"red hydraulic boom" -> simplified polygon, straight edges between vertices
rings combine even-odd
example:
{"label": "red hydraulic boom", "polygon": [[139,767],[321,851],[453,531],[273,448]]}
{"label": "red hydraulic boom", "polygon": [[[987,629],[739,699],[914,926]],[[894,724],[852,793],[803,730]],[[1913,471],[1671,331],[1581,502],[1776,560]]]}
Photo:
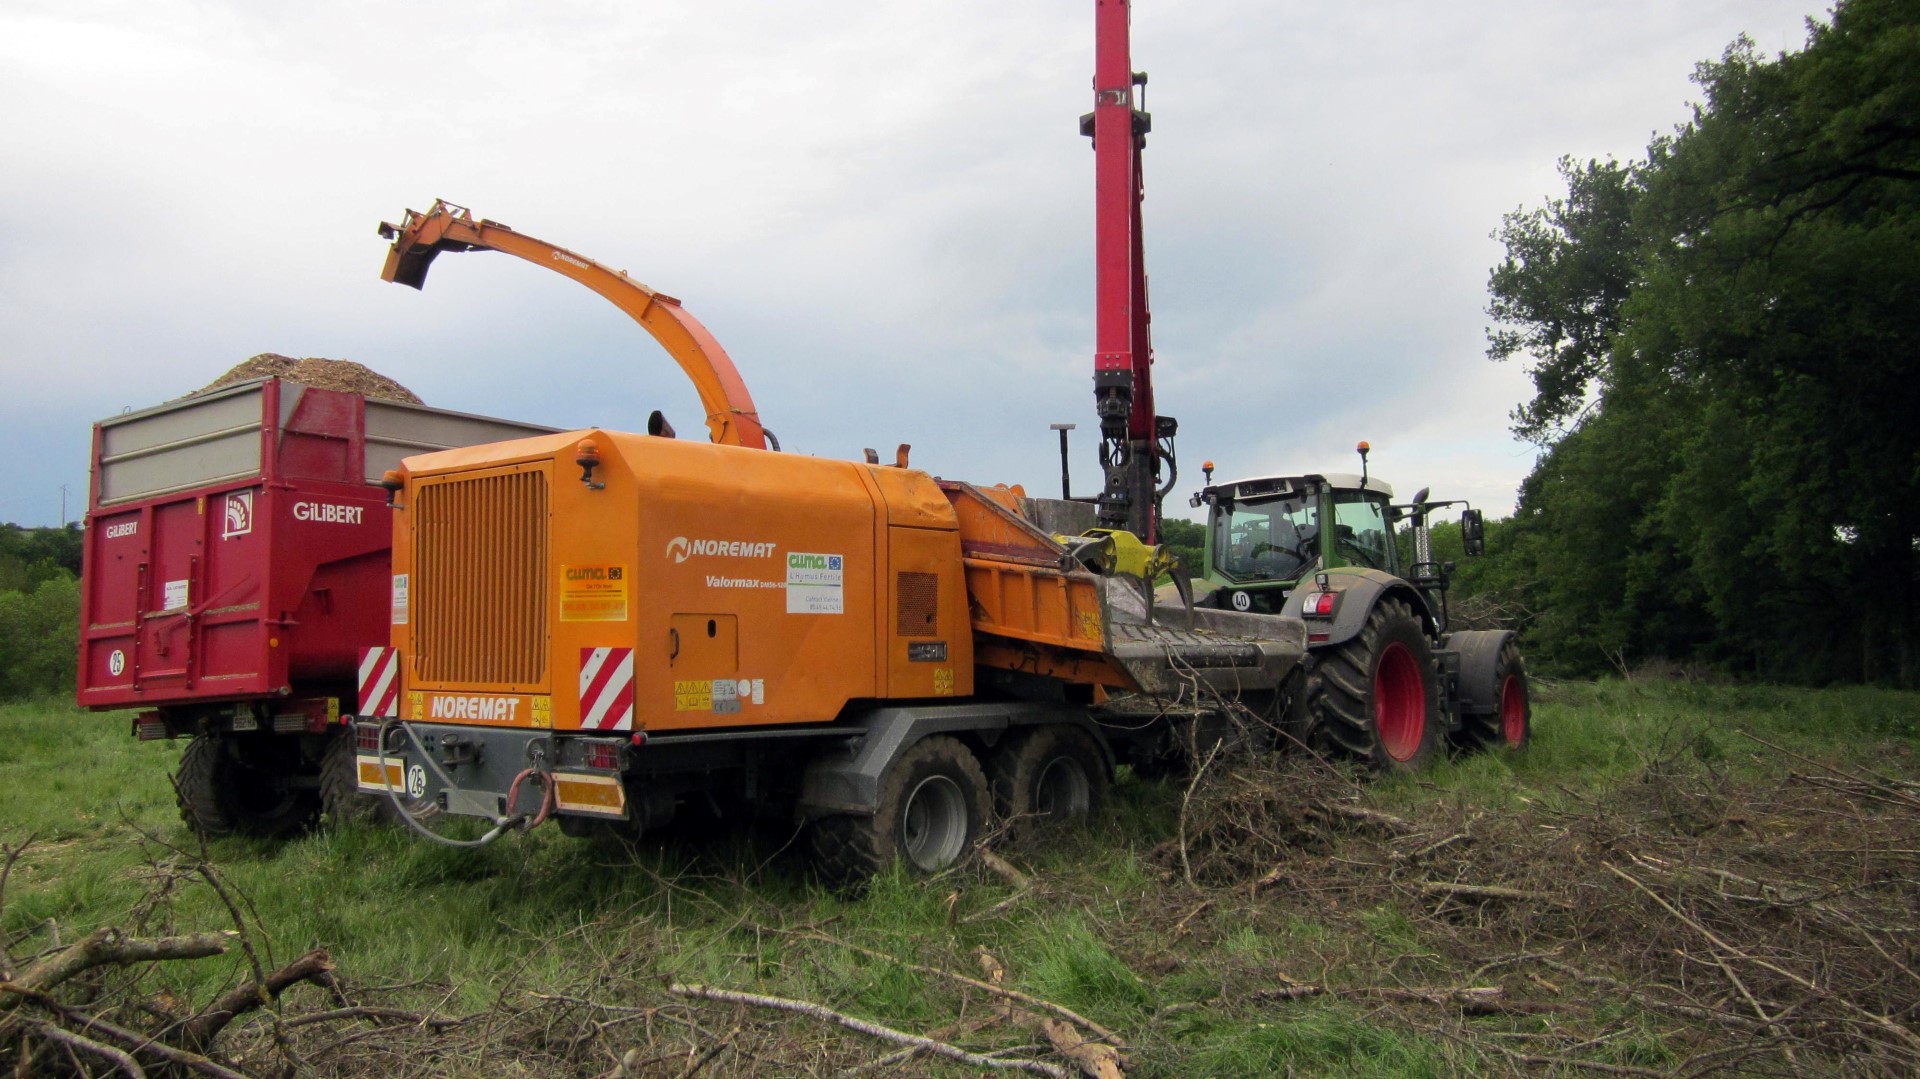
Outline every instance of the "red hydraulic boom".
{"label": "red hydraulic boom", "polygon": [[[1178,422],[1156,414],[1151,376],[1152,357],[1142,235],[1143,179],[1141,157],[1152,120],[1143,107],[1147,74],[1132,70],[1130,61],[1130,0],[1096,0],[1095,110],[1081,118],[1081,133],[1092,138],[1096,157],[1096,302],[1095,402],[1101,427],[1104,485],[1097,502],[1101,526],[1129,530],[1148,543],[1157,542],[1161,499],[1174,483],[1173,439]],[[1167,479],[1161,484],[1161,460],[1167,462]]]}

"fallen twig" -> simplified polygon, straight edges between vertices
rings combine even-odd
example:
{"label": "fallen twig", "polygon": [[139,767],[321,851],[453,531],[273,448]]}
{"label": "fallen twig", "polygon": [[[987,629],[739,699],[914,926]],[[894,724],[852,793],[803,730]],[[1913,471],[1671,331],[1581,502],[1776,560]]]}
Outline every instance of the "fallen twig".
{"label": "fallen twig", "polygon": [[194,1050],[204,1050],[232,1020],[275,999],[290,986],[306,981],[324,980],[334,968],[329,953],[323,949],[314,949],[282,968],[267,975],[264,983],[246,982],[230,991],[184,1026],[181,1039],[183,1045]]}
{"label": "fallen twig", "polygon": [[1002,857],[985,847],[978,847],[977,855],[984,866],[1017,889],[1030,889],[1033,883],[1030,877]]}
{"label": "fallen twig", "polygon": [[[67,1046],[82,1053],[102,1058],[114,1065],[116,1069],[135,1079],[145,1079],[146,1073],[130,1055],[116,1047],[86,1038],[49,1023],[29,1020],[25,1025],[26,1032],[31,1036]],[[29,1050],[23,1045],[20,1074],[28,1074]]]}
{"label": "fallen twig", "polygon": [[1052,1019],[1040,1019],[1039,1027],[1056,1050],[1074,1062],[1084,1074],[1092,1079],[1124,1079],[1119,1056],[1112,1047],[1083,1037],[1066,1024]]}
{"label": "fallen twig", "polygon": [[69,947],[42,958],[22,971],[16,979],[0,984],[0,1009],[12,1008],[24,993],[46,992],[85,971],[103,965],[123,965],[156,960],[201,958],[224,953],[235,934],[231,932],[201,933],[147,940],[126,936],[119,928],[103,927]]}
{"label": "fallen twig", "polygon": [[1574,905],[1558,897],[1544,893],[1491,885],[1474,885],[1448,882],[1427,881],[1419,883],[1420,890],[1427,894],[1539,902],[1570,909]]}
{"label": "fallen twig", "polygon": [[[1127,1044],[1115,1032],[1063,1006],[999,984],[998,979],[989,982],[944,969],[910,962],[888,954],[818,933],[806,933],[799,938],[821,942],[901,966],[906,969],[949,979],[983,991],[1005,1000],[1013,1001],[1047,1012],[1081,1026],[1105,1042],[1124,1049]],[[1004,978],[1004,967],[982,948],[983,964],[990,973],[997,966]],[[985,965],[991,959],[992,965]]]}
{"label": "fallen twig", "polygon": [[874,1022],[845,1014],[820,1004],[788,998],[743,992],[701,985],[676,983],[668,986],[669,994],[683,997],[782,1010],[837,1024],[851,1030],[900,1044],[915,1046],[928,1052],[977,1067],[1026,1071],[1062,1079],[1070,1079],[1070,1073],[1059,1066],[1029,1059],[1002,1059],[976,1054],[947,1043],[897,1030]]}

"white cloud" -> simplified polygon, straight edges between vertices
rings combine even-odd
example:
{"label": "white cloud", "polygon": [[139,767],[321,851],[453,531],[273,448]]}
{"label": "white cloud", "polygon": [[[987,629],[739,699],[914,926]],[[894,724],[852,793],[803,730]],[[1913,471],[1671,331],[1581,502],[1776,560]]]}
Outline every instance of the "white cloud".
{"label": "white cloud", "polygon": [[[735,356],[765,417],[791,449],[836,455],[912,441],[916,462],[941,474],[1053,490],[1058,466],[1049,421],[1077,422],[1076,482],[1092,489],[1092,155],[1075,127],[1091,96],[1092,6],[676,2],[260,4],[5,0],[0,13],[0,368],[7,382],[0,519],[47,524],[84,489],[89,421],[187,391],[260,350],[357,359],[406,383],[435,405],[556,423],[638,427],[654,406],[697,430],[694,396],[663,353],[602,300],[499,254],[442,258],[423,294],[380,283],[376,222],[441,195],[617,266],[685,301]],[[1504,510],[1532,455],[1507,437],[1507,413],[1527,395],[1525,373],[1484,360],[1484,286],[1500,214],[1555,193],[1555,157],[1637,156],[1651,134],[1684,118],[1690,68],[1746,30],[1769,52],[1800,45],[1805,0],[1684,4],[1192,4],[1139,0],[1134,23],[1134,65],[1150,71],[1147,227],[1161,408],[1181,418],[1186,487],[1206,455],[1234,474],[1342,465],[1365,437],[1381,474]]]}

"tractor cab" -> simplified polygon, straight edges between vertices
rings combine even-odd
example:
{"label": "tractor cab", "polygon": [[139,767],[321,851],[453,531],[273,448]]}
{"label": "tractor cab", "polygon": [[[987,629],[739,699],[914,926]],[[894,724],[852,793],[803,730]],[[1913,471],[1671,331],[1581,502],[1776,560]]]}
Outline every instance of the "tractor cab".
{"label": "tractor cab", "polygon": [[1392,487],[1384,481],[1355,474],[1324,473],[1255,478],[1210,485],[1194,496],[1192,504],[1209,508],[1203,565],[1196,574],[1196,594],[1211,606],[1276,614],[1297,582],[1317,572],[1352,567],[1405,576],[1392,528],[1398,515],[1392,505]]}

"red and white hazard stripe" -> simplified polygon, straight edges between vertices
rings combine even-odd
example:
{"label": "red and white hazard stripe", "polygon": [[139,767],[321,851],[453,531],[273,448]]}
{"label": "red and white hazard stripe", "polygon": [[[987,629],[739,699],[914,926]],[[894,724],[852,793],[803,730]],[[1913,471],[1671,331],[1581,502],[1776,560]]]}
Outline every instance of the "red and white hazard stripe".
{"label": "red and white hazard stripe", "polygon": [[361,716],[384,717],[397,717],[399,685],[399,651],[389,647],[369,647],[361,650],[359,667],[358,698],[357,714]]}
{"label": "red and white hazard stripe", "polygon": [[633,649],[620,647],[581,648],[579,691],[581,723],[583,729],[612,730],[631,730],[633,725]]}

